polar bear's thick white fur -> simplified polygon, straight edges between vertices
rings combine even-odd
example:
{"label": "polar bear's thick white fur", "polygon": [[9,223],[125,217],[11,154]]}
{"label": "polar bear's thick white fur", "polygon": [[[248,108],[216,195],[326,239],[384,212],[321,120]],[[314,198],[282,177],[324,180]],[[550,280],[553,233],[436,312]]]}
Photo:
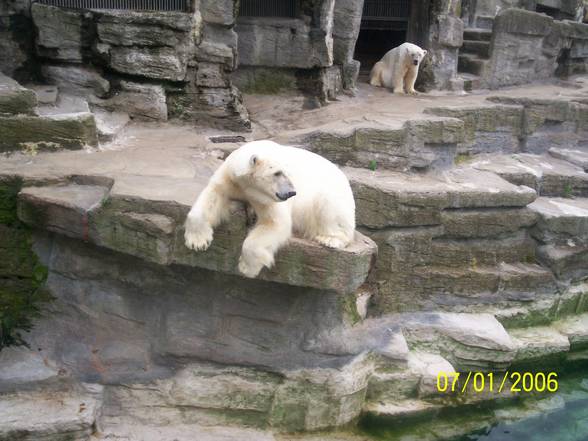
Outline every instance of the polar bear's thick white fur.
{"label": "polar bear's thick white fur", "polygon": [[418,46],[410,43],[403,43],[403,44],[387,52],[381,60],[374,65],[370,74],[370,84],[374,86],[392,88],[395,94],[405,94],[405,87],[408,94],[418,94],[413,87],[417,78],[419,66],[427,51],[422,49]]}
{"label": "polar bear's thick white fur", "polygon": [[255,141],[244,145],[230,154],[213,176],[189,212],[185,225],[185,242],[187,247],[198,251],[208,249],[213,239],[213,229],[229,216],[231,201],[242,201],[251,205],[257,217],[256,223],[244,241],[239,262],[239,272],[248,277],[256,277],[262,269],[273,265],[275,252],[294,234],[299,237],[310,239],[331,248],[344,248],[353,240],[355,225],[355,203],[348,179],[337,166],[326,159],[307,150],[280,145],[271,141]]}

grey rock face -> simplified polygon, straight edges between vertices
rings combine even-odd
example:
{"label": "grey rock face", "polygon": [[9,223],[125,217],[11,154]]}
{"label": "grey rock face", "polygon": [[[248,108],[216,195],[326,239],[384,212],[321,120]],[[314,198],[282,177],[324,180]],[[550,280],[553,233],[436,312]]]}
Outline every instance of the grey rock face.
{"label": "grey rock face", "polygon": [[42,69],[42,73],[47,80],[53,84],[57,85],[62,91],[72,94],[76,94],[86,96],[92,93],[99,97],[103,97],[110,91],[110,83],[95,70],[85,67],[72,66],[44,65]]}
{"label": "grey rock face", "polygon": [[145,120],[167,120],[168,114],[167,110],[166,97],[163,87],[158,85],[142,84],[122,81],[120,85],[121,89],[111,97],[104,100],[94,99],[90,102],[95,105],[111,111],[118,111],[122,109],[134,118]]}
{"label": "grey rock face", "polygon": [[34,3],[31,8],[33,20],[38,31],[37,42],[37,48],[39,55],[49,58],[57,60],[73,62],[82,62],[82,49],[86,44],[83,39],[82,30],[84,17],[82,13],[51,6]]}
{"label": "grey rock face", "polygon": [[332,42],[324,30],[311,31],[309,24],[299,19],[282,19],[276,24],[276,19],[254,18],[245,17],[239,20],[236,29],[239,39],[238,51],[239,55],[239,63],[244,66],[263,66],[309,68],[330,66],[333,62],[332,49]]}
{"label": "grey rock face", "polygon": [[115,70],[122,73],[140,75],[148,78],[161,79],[180,81],[185,79],[187,64],[186,55],[171,48],[157,47],[159,48],[142,48],[142,49],[122,47],[113,47],[110,51],[110,66]]}
{"label": "grey rock face", "polygon": [[229,26],[233,25],[235,21],[236,5],[234,0],[201,0],[200,4],[201,12],[203,20],[209,23],[220,24],[220,25]]}

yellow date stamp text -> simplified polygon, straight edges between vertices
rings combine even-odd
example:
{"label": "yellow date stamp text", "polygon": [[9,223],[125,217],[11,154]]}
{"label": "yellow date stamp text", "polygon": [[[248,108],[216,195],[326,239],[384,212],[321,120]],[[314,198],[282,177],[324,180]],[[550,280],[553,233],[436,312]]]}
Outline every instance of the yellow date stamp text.
{"label": "yellow date stamp text", "polygon": [[437,376],[437,391],[443,393],[460,393],[465,394],[466,392],[483,393],[502,393],[503,391],[513,393],[549,392],[552,393],[558,391],[558,375],[554,372],[528,372],[506,371],[505,373],[483,372],[439,372]]}

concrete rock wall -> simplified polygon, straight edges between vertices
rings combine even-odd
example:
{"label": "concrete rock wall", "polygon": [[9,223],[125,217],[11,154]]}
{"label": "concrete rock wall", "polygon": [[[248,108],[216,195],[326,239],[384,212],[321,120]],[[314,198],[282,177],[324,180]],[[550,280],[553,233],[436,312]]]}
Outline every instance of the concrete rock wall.
{"label": "concrete rock wall", "polygon": [[43,65],[42,71],[45,78],[66,90],[89,97],[91,105],[126,111],[134,118],[164,120],[171,116],[194,122],[236,129],[248,129],[250,124],[238,91],[232,87],[228,75],[236,66],[236,35],[232,29],[234,22],[233,8],[220,9],[216,3],[203,2],[194,13],[172,12],[139,12],[110,10],[82,11],[69,10],[38,4],[32,5],[32,18],[37,31],[36,52]]}
{"label": "concrete rock wall", "polygon": [[490,50],[490,59],[483,75],[485,84],[492,88],[528,83],[531,80],[547,79],[558,74],[562,75],[585,72],[585,62],[588,32],[588,25],[566,21],[557,21],[547,15],[518,9],[508,9],[497,15],[494,25]]}

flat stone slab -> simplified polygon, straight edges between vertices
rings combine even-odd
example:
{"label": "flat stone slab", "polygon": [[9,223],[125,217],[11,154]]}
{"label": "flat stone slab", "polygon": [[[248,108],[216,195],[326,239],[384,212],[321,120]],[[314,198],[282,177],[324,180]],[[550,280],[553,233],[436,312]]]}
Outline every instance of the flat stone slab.
{"label": "flat stone slab", "polygon": [[567,337],[550,327],[535,327],[527,328],[513,329],[509,331],[510,335],[517,346],[517,353],[514,362],[519,363],[531,362],[535,360],[544,360],[554,356],[566,354],[570,349],[570,344]]}
{"label": "flat stone slab", "polygon": [[[183,236],[183,224],[191,203],[203,187],[206,179],[187,179],[126,177],[116,180],[113,186],[73,184],[24,188],[19,195],[18,213],[21,220],[29,225],[93,243],[120,252],[129,254],[164,265],[179,264],[238,274],[237,264],[244,238],[247,232],[245,210],[237,208],[231,221],[217,229],[212,245],[206,252],[195,252],[185,247]],[[354,242],[342,250],[330,249],[310,241],[294,238],[277,253],[275,266],[271,269],[263,269],[260,279],[298,286],[305,286],[347,293],[353,292],[365,282],[378,248],[372,240],[357,232]],[[184,200],[178,200],[178,195],[187,195]]]}
{"label": "flat stone slab", "polygon": [[94,430],[94,426],[101,407],[101,400],[102,386],[94,385],[85,386],[75,385],[65,390],[55,390],[51,388],[0,395],[0,440],[12,440],[16,439],[28,441],[41,440],[59,440],[63,439],[80,440],[88,439]]}
{"label": "flat stone slab", "polygon": [[495,174],[468,168],[457,169],[437,174],[425,175],[407,174],[389,171],[372,171],[364,169],[346,167],[342,169],[350,180],[356,200],[358,224],[372,228],[392,226],[435,225],[441,223],[441,210],[451,208],[524,207],[536,198],[536,192],[530,188],[513,185]]}
{"label": "flat stone slab", "polygon": [[585,242],[588,243],[588,198],[551,198],[541,197],[529,205],[529,209],[536,213],[539,218],[534,234],[545,242],[550,242],[557,241],[569,244]]}
{"label": "flat stone slab", "polygon": [[37,105],[37,98],[34,92],[21,86],[19,83],[0,72],[0,114],[4,113],[9,114],[21,114],[34,115],[35,113],[34,109]]}
{"label": "flat stone slab", "polygon": [[569,162],[554,158],[548,155],[516,154],[501,156],[492,156],[474,161],[470,166],[476,169],[490,171],[497,174],[511,183],[518,185],[525,185],[535,189],[541,196],[588,196],[588,174],[581,168]]}
{"label": "flat stone slab", "polygon": [[588,171],[588,151],[582,150],[572,149],[554,148],[549,149],[549,154],[554,157],[560,159],[567,161],[581,167],[586,171]]}

